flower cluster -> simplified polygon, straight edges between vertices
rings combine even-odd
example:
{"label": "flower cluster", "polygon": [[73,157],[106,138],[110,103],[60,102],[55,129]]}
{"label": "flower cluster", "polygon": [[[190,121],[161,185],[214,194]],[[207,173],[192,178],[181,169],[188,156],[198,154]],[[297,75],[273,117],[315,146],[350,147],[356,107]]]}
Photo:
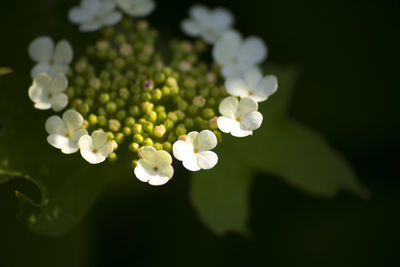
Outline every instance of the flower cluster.
{"label": "flower cluster", "polygon": [[[265,100],[277,90],[277,81],[274,75],[263,76],[258,66],[266,57],[267,49],[262,40],[256,37],[243,38],[232,27],[234,17],[226,8],[209,9],[199,5],[190,8],[190,18],[184,20],[181,25],[184,32],[193,37],[201,37],[197,40],[171,41],[171,59],[167,62],[156,49],[157,33],[144,19],[134,20],[128,17],[143,17],[154,11],[155,3],[151,0],[82,0],[80,6],[72,8],[68,14],[70,21],[79,25],[80,31],[92,31],[101,30],[100,37],[95,43],[88,46],[85,53],[73,62],[73,51],[70,44],[62,39],[55,47],[51,37],[38,37],[29,46],[29,53],[33,61],[37,63],[32,70],[33,83],[29,90],[29,96],[37,109],[59,112],[66,109],[62,114],[49,117],[44,126],[49,135],[47,139],[49,144],[67,154],[79,152],[86,161],[92,164],[99,164],[107,159],[112,162],[119,158],[130,159],[137,179],[152,185],[163,185],[173,177],[172,154],[188,170],[195,171],[211,169],[218,163],[218,156],[213,150],[222,140],[222,131],[237,137],[248,136],[261,126],[263,116],[258,110],[258,103]],[[211,44],[214,61],[210,65],[202,60],[208,48]],[[129,148],[129,155],[119,148],[124,145]],[[127,15],[124,19],[120,11]]]}

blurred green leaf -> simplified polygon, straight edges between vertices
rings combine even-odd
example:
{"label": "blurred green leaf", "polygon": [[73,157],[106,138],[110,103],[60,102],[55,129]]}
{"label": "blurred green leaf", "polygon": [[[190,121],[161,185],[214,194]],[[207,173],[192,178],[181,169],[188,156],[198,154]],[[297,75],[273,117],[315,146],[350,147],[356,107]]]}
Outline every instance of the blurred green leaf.
{"label": "blurred green leaf", "polygon": [[0,66],[0,76],[12,73],[13,70],[12,69],[8,67],[4,67]]}
{"label": "blurred green leaf", "polygon": [[192,202],[204,223],[217,234],[222,234],[233,231],[248,235],[247,221],[249,213],[249,191],[253,171],[262,171],[280,177],[289,184],[310,194],[322,197],[332,197],[341,189],[350,191],[362,197],[368,197],[368,191],[357,182],[355,174],[351,167],[341,155],[329,146],[325,139],[320,135],[300,124],[290,119],[286,115],[292,93],[292,89],[296,78],[296,72],[291,68],[285,68],[274,66],[268,66],[265,72],[277,75],[280,84],[277,93],[264,103],[260,103],[260,109],[264,117],[263,125],[259,130],[255,131],[253,136],[242,139],[224,135],[224,140],[217,152],[220,160],[217,166],[209,171],[194,172],[191,188],[191,196]]}

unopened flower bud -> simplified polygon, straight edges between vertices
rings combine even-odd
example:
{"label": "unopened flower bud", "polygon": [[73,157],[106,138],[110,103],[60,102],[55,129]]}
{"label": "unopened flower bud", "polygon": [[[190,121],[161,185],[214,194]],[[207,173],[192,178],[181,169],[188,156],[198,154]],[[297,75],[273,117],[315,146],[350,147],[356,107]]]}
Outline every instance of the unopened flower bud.
{"label": "unopened flower bud", "polygon": [[177,112],[168,112],[167,117],[169,119],[174,122],[177,122],[178,120],[179,119],[177,114],[175,113]]}
{"label": "unopened flower bud", "polygon": [[81,59],[75,64],[75,68],[76,72],[81,73],[87,68],[87,61],[85,59]]}
{"label": "unopened flower bud", "polygon": [[150,138],[146,138],[143,142],[143,146],[152,146],[153,144],[153,140]]}
{"label": "unopened flower bud", "polygon": [[155,123],[157,119],[157,113],[154,111],[150,111],[145,114],[145,119],[148,121]]}
{"label": "unopened flower bud", "polygon": [[110,153],[107,159],[109,162],[115,162],[119,159],[118,158],[115,152],[111,152],[113,153]]}
{"label": "unopened flower bud", "polygon": [[174,124],[174,122],[170,119],[166,119],[163,123],[163,124],[167,130],[169,130],[173,128]]}
{"label": "unopened flower bud", "polygon": [[156,150],[162,150],[163,149],[163,145],[160,143],[154,143],[153,146]]}
{"label": "unopened flower bud", "polygon": [[129,109],[129,113],[133,116],[138,116],[140,113],[140,108],[137,106],[130,106]]}
{"label": "unopened flower bud", "polygon": [[209,120],[209,125],[210,129],[218,129],[218,125],[217,122],[218,118],[219,117],[215,116]]}
{"label": "unopened flower bud", "polygon": [[108,140],[113,141],[115,136],[114,137],[114,133],[110,131],[108,131],[106,132],[108,139]]}
{"label": "unopened flower bud", "polygon": [[165,142],[162,144],[162,149],[166,150],[167,152],[171,152],[172,150],[172,146],[171,142],[167,142],[169,141]]}
{"label": "unopened flower bud", "polygon": [[186,118],[184,121],[184,123],[186,127],[186,128],[190,129],[188,128],[193,128],[194,124],[194,122],[192,118]]}
{"label": "unopened flower bud", "polygon": [[145,121],[147,122],[145,122],[141,125],[143,125],[143,130],[148,133],[151,134],[153,131],[154,126],[153,123],[149,122]]}
{"label": "unopened flower bud", "polygon": [[133,152],[137,152],[140,146],[138,143],[133,142],[129,144],[128,149]]}
{"label": "unopened flower bud", "polygon": [[163,125],[156,125],[158,126],[154,127],[153,133],[155,137],[159,138],[163,137],[166,132],[166,127]]}
{"label": "unopened flower bud", "polygon": [[156,73],[154,77],[154,81],[158,84],[163,83],[165,80],[165,75],[162,73]]}
{"label": "unopened flower bud", "polygon": [[100,89],[101,83],[100,79],[96,78],[92,78],[91,80],[90,78],[89,85],[92,87],[97,90]]}
{"label": "unopened flower bud", "polygon": [[161,99],[162,97],[162,91],[159,89],[158,88],[154,89],[151,93],[151,95],[152,99],[157,101]]}
{"label": "unopened flower bud", "polygon": [[179,69],[183,72],[187,72],[191,70],[192,68],[192,64],[190,62],[186,61],[182,61],[179,65]]}
{"label": "unopened flower bud", "polygon": [[217,137],[217,141],[220,142],[222,141],[222,135],[220,131],[218,130],[213,130],[213,132],[216,136]]}
{"label": "unopened flower bud", "polygon": [[106,111],[111,114],[115,113],[117,109],[117,104],[114,102],[108,102],[106,105]]}
{"label": "unopened flower bud", "polygon": [[107,120],[105,116],[103,115],[101,115],[97,117],[98,126],[99,125],[103,127],[107,125]]}
{"label": "unopened flower bud", "polygon": [[206,102],[206,99],[204,97],[200,96],[195,96],[197,97],[194,97],[192,102],[195,106],[200,108],[204,106]]}
{"label": "unopened flower bud", "polygon": [[117,119],[121,121],[126,117],[126,111],[124,110],[119,110],[118,112],[117,110],[116,117]]}
{"label": "unopened flower bud", "polygon": [[115,137],[115,141],[119,144],[120,144],[124,141],[124,137],[125,137],[123,133],[119,132],[120,133],[116,133]]}
{"label": "unopened flower bud", "polygon": [[133,137],[133,141],[136,143],[141,144],[144,140],[143,136],[140,134],[135,134]]}
{"label": "unopened flower bud", "polygon": [[178,136],[177,135],[175,132],[170,132],[168,135],[168,141],[172,143],[174,143],[177,139]]}
{"label": "unopened flower bud", "polygon": [[179,124],[176,128],[176,135],[178,136],[186,134],[187,132],[186,128],[184,124]]}
{"label": "unopened flower bud", "polygon": [[150,102],[146,101],[147,102],[143,102],[142,105],[142,111],[146,113],[153,110],[154,106],[154,104]]}
{"label": "unopened flower bud", "polygon": [[133,51],[132,46],[126,43],[124,43],[120,46],[119,51],[122,56],[128,56],[132,55]]}
{"label": "unopened flower bud", "polygon": [[122,99],[126,100],[130,97],[130,93],[128,89],[124,87],[125,88],[120,88],[119,91],[119,95]]}
{"label": "unopened flower bud", "polygon": [[204,108],[202,112],[203,118],[208,119],[212,118],[215,114],[214,110],[211,108]]}
{"label": "unopened flower bud", "polygon": [[133,133],[136,134],[141,134],[143,130],[143,128],[142,124],[136,123],[132,128]]}
{"label": "unopened flower bud", "polygon": [[135,123],[135,119],[132,117],[130,116],[126,118],[124,123],[126,127],[127,126],[130,127],[134,125]]}
{"label": "unopened flower bud", "polygon": [[112,131],[116,132],[119,131],[119,130],[121,126],[120,122],[118,120],[114,119],[110,119],[108,122],[108,128]]}
{"label": "unopened flower bud", "polygon": [[98,121],[97,118],[97,116],[93,114],[89,114],[88,119],[89,124],[92,126],[96,125]]}
{"label": "unopened flower bud", "polygon": [[123,127],[122,131],[125,136],[130,136],[132,132],[132,131],[131,127],[124,126],[126,127]]}
{"label": "unopened flower bud", "polygon": [[153,90],[154,88],[154,83],[152,79],[147,79],[149,80],[145,80],[143,86],[144,86],[144,90],[149,91]]}

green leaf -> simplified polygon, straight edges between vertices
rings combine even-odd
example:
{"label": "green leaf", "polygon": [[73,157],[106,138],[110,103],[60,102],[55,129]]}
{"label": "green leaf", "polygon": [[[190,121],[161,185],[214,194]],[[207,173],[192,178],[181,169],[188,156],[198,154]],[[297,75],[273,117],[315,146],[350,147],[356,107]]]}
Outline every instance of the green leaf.
{"label": "green leaf", "polygon": [[296,72],[290,68],[280,68],[276,66],[268,66],[265,73],[273,73],[278,76],[279,86],[277,93],[264,103],[260,103],[260,110],[265,117],[261,128],[254,132],[253,136],[242,139],[224,135],[224,140],[218,148],[219,162],[215,168],[209,171],[194,172],[191,188],[191,200],[204,224],[218,234],[229,232],[250,233],[247,224],[249,213],[249,192],[253,171],[262,171],[278,176],[291,185],[312,195],[323,197],[332,197],[340,190],[348,190],[364,198],[368,196],[368,191],[358,183],[354,172],[343,156],[332,148],[322,136],[299,123],[287,117],[286,113],[288,109],[292,92],[292,88],[296,79]]}
{"label": "green leaf", "polygon": [[8,67],[4,67],[0,66],[0,76],[12,73],[13,70],[12,69]]}

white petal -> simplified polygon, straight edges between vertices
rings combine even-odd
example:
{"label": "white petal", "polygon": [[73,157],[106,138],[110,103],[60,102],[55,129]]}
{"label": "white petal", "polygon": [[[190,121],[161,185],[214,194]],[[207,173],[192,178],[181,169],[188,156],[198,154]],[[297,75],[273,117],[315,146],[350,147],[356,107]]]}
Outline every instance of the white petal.
{"label": "white petal", "polygon": [[79,148],[82,150],[92,150],[93,146],[93,141],[91,136],[87,135],[84,135],[79,139],[78,144]]}
{"label": "white petal", "polygon": [[113,2],[109,0],[103,0],[101,3],[100,9],[99,9],[98,13],[100,14],[104,14],[108,13],[113,10],[114,10],[115,6],[114,2]]}
{"label": "white petal", "polygon": [[214,27],[221,29],[226,29],[232,26],[234,19],[232,14],[228,9],[220,7],[216,8],[212,11],[211,20]]}
{"label": "white petal", "polygon": [[275,75],[269,75],[265,77],[261,80],[261,81],[256,88],[255,93],[256,95],[261,97],[261,100],[257,102],[265,101],[269,96],[270,96],[275,93],[278,87],[278,84],[277,79]]}
{"label": "white petal", "polygon": [[84,120],[81,114],[78,112],[74,110],[71,109],[64,112],[62,117],[65,124],[69,131],[70,132],[74,132],[79,129],[82,125]]}
{"label": "white petal", "polygon": [[224,33],[221,38],[215,45],[213,49],[213,57],[216,62],[222,65],[232,64],[236,57],[241,43],[241,38],[240,34],[236,31],[232,30],[229,30]]}
{"label": "white petal", "polygon": [[80,149],[81,156],[87,161],[92,164],[98,164],[102,162],[107,158],[102,155],[103,154],[97,153],[93,153],[93,151],[92,150],[84,149]]}
{"label": "white petal", "polygon": [[91,20],[89,21],[85,21],[84,24],[83,22],[79,28],[80,31],[84,32],[88,32],[95,31],[101,28],[102,26],[101,22],[97,20]]}
{"label": "white petal", "polygon": [[59,41],[55,49],[54,58],[54,62],[58,64],[62,63],[64,64],[68,64],[72,61],[73,57],[73,51],[71,46],[69,42],[65,40],[60,40],[62,41]]}
{"label": "white petal", "polygon": [[54,44],[52,39],[46,36],[42,36],[44,37],[39,37],[32,41],[29,46],[28,51],[29,49],[29,54],[32,59],[33,60],[40,63],[49,62],[52,58],[53,56]]}
{"label": "white petal", "polygon": [[51,103],[43,102],[38,102],[34,104],[34,106],[36,109],[43,110],[47,110],[51,108],[52,107]]}
{"label": "white petal", "polygon": [[154,147],[150,146],[146,146],[142,148],[140,152],[140,156],[145,160],[151,162],[153,161],[156,156],[156,151],[157,151]]}
{"label": "white petal", "polygon": [[111,142],[108,142],[100,148],[98,152],[99,153],[103,156],[106,157],[108,157],[113,151],[114,146],[113,145]]}
{"label": "white petal", "polygon": [[63,148],[63,150],[62,152],[67,154],[74,153],[79,150],[79,147],[78,143],[81,137],[88,134],[87,130],[83,129],[78,129],[80,130],[75,131],[71,137],[69,139],[68,147]]}
{"label": "white petal", "polygon": [[246,114],[258,110],[258,103],[251,99],[252,98],[245,97],[240,100],[238,110],[238,115],[240,118]]}
{"label": "white petal", "polygon": [[[220,117],[218,117],[217,122],[218,127],[222,132],[229,133],[234,129],[236,124],[239,125],[239,123],[234,119],[229,118],[222,116]],[[236,127],[238,127],[237,125]]]}
{"label": "white petal", "polygon": [[67,133],[67,129],[64,122],[59,116],[55,115],[53,115],[46,120],[45,125],[45,130],[51,135],[64,135],[64,137]]}
{"label": "white petal", "polygon": [[254,64],[246,63],[248,62],[238,61],[237,63],[231,64],[227,64],[222,66],[222,74],[225,78],[234,77],[238,77],[242,76],[245,72],[255,67]]}
{"label": "white petal", "polygon": [[156,152],[155,162],[154,163],[159,166],[170,165],[172,163],[172,159],[171,154],[164,150],[160,150]]}
{"label": "white petal", "polygon": [[240,127],[243,130],[247,130],[252,131],[257,129],[261,126],[263,118],[262,114],[260,112],[256,111],[254,111],[243,116],[241,120]]}
{"label": "white petal", "polygon": [[212,131],[208,130],[204,130],[199,133],[199,134],[196,141],[195,148],[200,152],[214,149],[217,145],[217,140],[216,136]]}
{"label": "white petal", "polygon": [[183,161],[188,155],[193,154],[193,147],[185,142],[186,141],[178,140],[173,145],[173,154],[176,159],[180,161]]}
{"label": "white petal", "polygon": [[197,23],[192,20],[188,19],[186,19],[182,21],[181,26],[182,31],[186,34],[193,37],[197,36],[201,33],[202,27]]}
{"label": "white petal", "polygon": [[183,161],[183,166],[187,169],[191,171],[198,171],[202,168],[199,167],[197,158],[193,153],[190,157],[186,157]]}
{"label": "white petal", "polygon": [[34,66],[31,71],[31,77],[34,78],[40,74],[41,74],[45,73],[50,74],[51,70],[51,66],[47,63],[39,63]]}
{"label": "white petal", "polygon": [[92,132],[91,136],[93,141],[93,148],[98,149],[99,149],[106,144],[108,140],[108,136],[107,135],[104,131],[100,130],[95,130],[97,131]]}
{"label": "white petal", "polygon": [[218,162],[218,158],[217,154],[211,151],[205,151],[198,153],[197,158],[198,156],[198,164],[201,169],[205,169],[205,170],[213,168],[217,163]]}
{"label": "white petal", "polygon": [[241,129],[239,122],[238,125],[237,123],[233,129],[232,128],[231,134],[232,136],[239,137],[245,137],[251,135],[252,135],[252,131],[248,130],[245,130]]}
{"label": "white petal", "polygon": [[55,76],[60,73],[65,74],[68,72],[69,68],[69,66],[68,65],[63,63],[64,64],[55,64],[51,66],[50,67],[49,74],[54,77]]}
{"label": "white petal", "polygon": [[172,177],[173,173],[173,169],[170,165],[166,167],[161,171],[163,172],[154,171],[154,170],[150,168],[145,168],[149,166],[147,166],[143,159],[140,159],[134,171],[135,174],[138,179],[143,182],[147,182],[150,184],[155,186],[162,185],[168,182]]}
{"label": "white petal", "polygon": [[47,97],[45,97],[49,92],[44,88],[40,86],[38,86],[38,84],[34,82],[34,84],[30,86],[29,91],[28,89],[28,94],[31,100],[36,103],[46,101],[48,104],[49,102],[49,101]]}
{"label": "white petal", "polygon": [[70,9],[68,13],[68,18],[71,22],[76,24],[80,24],[86,21],[91,19],[91,15],[86,12],[85,10],[80,7],[74,7]]}
{"label": "white petal", "polygon": [[66,77],[63,73],[59,73],[52,79],[50,87],[51,89],[51,93],[56,94],[62,93],[66,89],[68,85],[68,81]]}
{"label": "white petal", "polygon": [[114,12],[109,13],[105,15],[104,16],[102,19],[103,24],[106,25],[113,25],[119,22],[122,18],[122,14],[119,12],[118,11],[114,11]]}
{"label": "white petal", "polygon": [[235,118],[238,111],[239,103],[236,97],[230,96],[225,98],[224,98],[219,105],[219,112],[223,115],[230,118]]}
{"label": "white petal", "polygon": [[60,111],[65,108],[68,104],[68,99],[67,95],[61,93],[56,95],[51,98],[51,103],[53,110],[57,112]]}
{"label": "white petal", "polygon": [[82,0],[81,2],[81,6],[85,12],[91,15],[92,16],[96,14],[99,14],[102,4],[102,1],[104,0],[98,1],[100,0]]}
{"label": "white petal", "polygon": [[262,74],[259,68],[252,68],[244,73],[244,81],[250,90],[254,90],[262,79]]}
{"label": "white petal", "polygon": [[58,149],[60,149],[64,148],[68,146],[68,142],[69,142],[68,138],[63,135],[56,134],[52,134],[47,137],[47,140],[49,144]]}
{"label": "white petal", "polygon": [[249,91],[249,89],[242,79],[237,77],[233,77],[235,78],[228,78],[225,82],[225,86],[227,90],[227,91],[230,95],[243,97],[248,95]]}
{"label": "white petal", "polygon": [[244,41],[240,47],[238,54],[239,58],[240,61],[251,62],[249,63],[257,64],[265,60],[265,59],[267,55],[267,50],[266,46],[264,42],[261,38],[255,37],[249,37],[244,40]]}
{"label": "white petal", "polygon": [[205,21],[209,18],[209,14],[210,10],[206,6],[198,4],[194,4],[189,10],[189,15],[195,19],[196,20],[202,22],[200,21]]}

